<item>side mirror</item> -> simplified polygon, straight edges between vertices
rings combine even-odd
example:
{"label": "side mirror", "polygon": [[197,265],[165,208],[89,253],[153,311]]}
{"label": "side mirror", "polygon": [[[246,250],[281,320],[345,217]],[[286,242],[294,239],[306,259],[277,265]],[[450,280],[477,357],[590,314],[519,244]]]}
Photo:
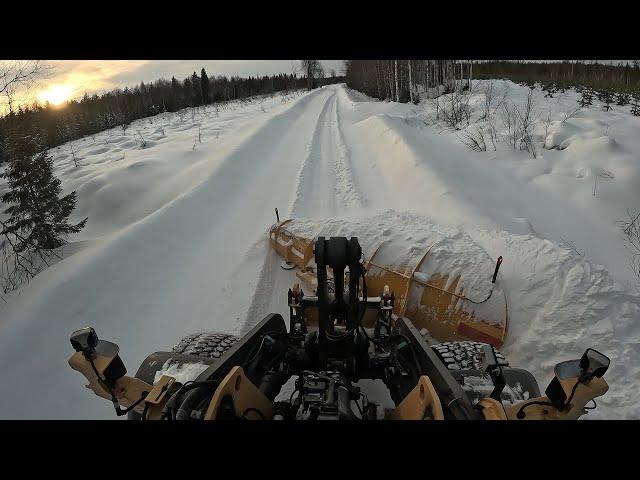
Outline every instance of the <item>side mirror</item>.
{"label": "side mirror", "polygon": [[581,370],[580,381],[587,381],[594,377],[600,378],[605,374],[610,364],[610,360],[608,357],[594,349],[588,348],[580,359],[580,368]]}
{"label": "side mirror", "polygon": [[575,378],[577,383],[586,383],[594,377],[602,377],[609,367],[610,359],[603,354],[589,347],[579,360],[571,360],[558,363],[554,369],[555,376],[545,391],[546,395],[555,406],[560,409],[564,407],[565,403],[570,400],[568,397],[571,393],[574,383],[570,386],[564,385],[560,382]]}
{"label": "side mirror", "polygon": [[80,329],[73,332],[70,337],[70,342],[75,351],[81,352],[87,356],[94,356],[99,340],[96,332],[93,327],[87,327]]}
{"label": "side mirror", "polygon": [[72,333],[70,337],[70,342],[74,350],[83,354],[85,360],[92,364],[92,367],[96,373],[102,374],[105,380],[113,382],[125,375],[127,370],[119,356],[119,347],[115,343],[99,339],[95,330],[93,327],[85,327]]}

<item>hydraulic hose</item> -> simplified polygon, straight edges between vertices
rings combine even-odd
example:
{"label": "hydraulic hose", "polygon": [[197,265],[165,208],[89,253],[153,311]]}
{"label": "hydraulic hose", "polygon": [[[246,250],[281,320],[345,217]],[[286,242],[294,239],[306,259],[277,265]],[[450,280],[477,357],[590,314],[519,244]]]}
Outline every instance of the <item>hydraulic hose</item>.
{"label": "hydraulic hose", "polygon": [[175,419],[178,420],[189,420],[191,412],[194,406],[198,404],[206,395],[210,393],[210,385],[206,385],[193,389],[186,394],[179,407]]}

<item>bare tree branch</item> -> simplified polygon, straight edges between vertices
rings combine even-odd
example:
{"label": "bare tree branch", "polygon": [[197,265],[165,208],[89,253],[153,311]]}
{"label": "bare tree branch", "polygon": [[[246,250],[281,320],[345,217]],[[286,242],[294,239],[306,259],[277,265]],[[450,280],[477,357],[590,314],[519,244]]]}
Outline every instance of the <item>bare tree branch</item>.
{"label": "bare tree branch", "polygon": [[13,104],[16,91],[21,90],[27,90],[34,86],[39,78],[48,70],[41,61],[35,60],[12,60],[10,61],[0,61],[0,97],[4,97],[10,112],[13,110]]}

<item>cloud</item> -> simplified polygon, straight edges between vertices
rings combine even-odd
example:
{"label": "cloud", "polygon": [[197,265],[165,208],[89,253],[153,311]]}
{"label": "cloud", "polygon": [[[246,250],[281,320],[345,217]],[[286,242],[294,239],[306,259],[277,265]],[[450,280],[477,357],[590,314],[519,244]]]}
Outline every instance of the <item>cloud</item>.
{"label": "cloud", "polygon": [[[49,60],[44,62],[47,67],[47,75],[39,81],[37,86],[30,91],[16,92],[15,105],[31,103],[35,98],[42,97],[42,93],[46,90],[63,87],[71,87],[70,98],[80,98],[85,92],[89,94],[100,93],[117,88],[137,85],[141,82],[147,83],[162,78],[170,79],[173,75],[180,81],[195,72],[199,74],[203,66],[210,77],[221,75],[243,77],[269,75],[299,71],[299,60],[61,60],[55,61]],[[339,72],[343,70],[343,60],[321,60],[327,73],[333,70]]]}
{"label": "cloud", "polygon": [[234,75],[243,77],[261,75],[267,75],[281,73],[291,73],[299,62],[295,61],[270,61],[260,60],[256,61],[244,60],[240,61],[224,60],[165,60],[161,61],[150,61],[136,68],[115,75],[111,80],[120,86],[138,84],[142,81],[148,82],[161,78],[169,79],[173,76],[181,80],[195,72],[199,75],[202,68],[206,70],[209,77],[221,75],[230,76]]}
{"label": "cloud", "polygon": [[122,61],[112,61],[94,60],[68,61],[47,61],[47,65],[51,68],[48,78],[42,83],[44,87],[51,84],[71,84],[73,87],[73,96],[81,96],[86,90],[90,93],[94,92],[118,87],[117,78],[124,73],[136,70],[143,67],[149,61],[134,61],[130,60]]}
{"label": "cloud", "polygon": [[[111,61],[99,60],[66,60],[62,61],[46,61],[51,68],[49,76],[43,84],[69,83],[73,85],[74,96],[81,96],[86,90],[90,93],[102,90],[136,85],[143,81],[149,82],[162,78],[170,79],[173,75],[180,80],[187,77],[195,71],[199,74],[201,68],[205,68],[209,76],[225,75],[230,76],[234,75],[243,77],[261,75],[269,75],[281,73],[291,73],[299,66],[299,61],[295,60],[132,60],[115,60]],[[341,60],[324,60],[325,68],[339,70],[342,64]]]}

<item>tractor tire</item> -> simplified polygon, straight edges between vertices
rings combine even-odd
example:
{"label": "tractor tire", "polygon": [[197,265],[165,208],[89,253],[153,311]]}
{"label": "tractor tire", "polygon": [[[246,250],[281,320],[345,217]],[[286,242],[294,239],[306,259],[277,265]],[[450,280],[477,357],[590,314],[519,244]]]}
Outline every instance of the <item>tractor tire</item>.
{"label": "tractor tire", "polygon": [[208,358],[218,358],[234,344],[240,339],[237,336],[219,333],[198,333],[188,335],[182,339],[172,348],[172,352]]}
{"label": "tractor tire", "polygon": [[[446,342],[438,344],[432,346],[432,348],[442,362],[446,365],[449,370],[482,370],[482,348],[484,343],[469,341],[456,341],[454,342]],[[494,349],[500,366],[506,367],[510,364],[506,359],[503,354],[496,349]]]}
{"label": "tractor tire", "polygon": [[[172,352],[182,354],[215,359],[220,357],[240,338],[235,336],[219,333],[198,333],[188,335],[183,338],[172,348]],[[141,420],[141,414],[135,411],[131,411],[128,414],[128,420]]]}

